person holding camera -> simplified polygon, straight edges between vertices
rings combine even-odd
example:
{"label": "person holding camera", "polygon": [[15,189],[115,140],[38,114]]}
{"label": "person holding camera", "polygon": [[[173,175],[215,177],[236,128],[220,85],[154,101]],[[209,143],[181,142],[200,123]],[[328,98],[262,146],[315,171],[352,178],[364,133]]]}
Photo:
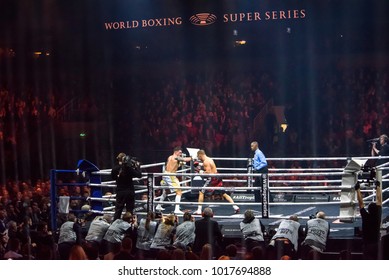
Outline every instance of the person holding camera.
{"label": "person holding camera", "polygon": [[[389,140],[388,136],[386,134],[382,134],[378,139],[379,139],[380,149],[377,148],[377,142],[373,142],[371,153],[372,156],[377,156],[375,155],[382,156],[389,156],[389,143],[388,145]],[[389,159],[379,159],[376,164],[377,166],[382,164],[388,161]]]}
{"label": "person holding camera", "polygon": [[355,189],[357,194],[357,198],[360,210],[362,221],[362,229],[363,247],[363,251],[365,259],[378,259],[379,246],[380,240],[380,231],[382,211],[382,192],[379,180],[374,182],[376,189],[376,202],[370,202],[366,210],[365,206],[360,188],[360,182],[358,181],[355,185]]}
{"label": "person holding camera", "polygon": [[139,162],[130,157],[123,153],[119,153],[117,157],[118,164],[113,167],[111,171],[112,180],[116,180],[117,187],[115,208],[114,221],[120,218],[122,214],[124,207],[126,207],[126,212],[132,213],[135,206],[135,192],[133,182],[134,177],[140,178],[142,175],[140,170],[140,166]]}
{"label": "person holding camera", "polygon": [[[377,142],[373,142],[371,153],[372,157],[377,155],[381,157],[385,156],[389,156],[389,139],[387,135],[386,134],[382,134],[378,139],[380,145],[378,150],[377,146]],[[383,159],[381,158],[376,161],[376,166],[379,166],[389,161],[389,159]],[[385,189],[388,187],[388,183],[383,183],[380,189]],[[382,177],[384,177],[389,172],[386,170],[382,170]],[[384,200],[388,198],[388,193],[387,191],[384,195]]]}
{"label": "person holding camera", "polygon": [[301,252],[303,259],[307,259],[310,251],[313,250],[318,253],[322,253],[326,248],[327,241],[330,233],[330,226],[329,222],[325,220],[325,214],[323,211],[319,211],[314,215],[310,216],[310,218],[307,222],[305,230],[306,236],[304,240],[301,244]]}
{"label": "person holding camera", "polygon": [[240,229],[243,235],[244,240],[244,244],[246,248],[247,252],[251,252],[251,250],[255,247],[259,246],[263,248],[265,247],[264,244],[264,236],[265,228],[264,226],[259,219],[255,217],[254,212],[253,210],[249,209],[247,209],[244,214],[244,218],[240,223]]}
{"label": "person holding camera", "polygon": [[151,249],[157,254],[159,250],[167,249],[171,246],[173,239],[173,232],[177,224],[178,218],[174,214],[170,214],[162,217],[162,221],[161,222],[157,228],[154,238],[150,246],[150,250]]}
{"label": "person holding camera", "polygon": [[67,217],[67,221],[62,224],[60,228],[58,240],[58,252],[61,260],[65,260],[69,259],[70,251],[73,245],[82,243],[81,224],[80,222],[74,214],[70,213]]}
{"label": "person holding camera", "polygon": [[189,212],[185,212],[183,216],[183,222],[177,226],[174,232],[173,243],[173,245],[177,247],[181,246],[185,248],[189,247],[187,246],[192,246],[195,238],[195,221],[193,216]]}
{"label": "person holding camera", "polygon": [[282,220],[276,232],[270,240],[268,249],[270,253],[274,254],[275,259],[280,259],[282,256],[287,255],[295,260],[297,258],[299,239],[301,239],[304,234],[303,229],[301,225],[298,221],[297,215],[292,215],[287,219]]}

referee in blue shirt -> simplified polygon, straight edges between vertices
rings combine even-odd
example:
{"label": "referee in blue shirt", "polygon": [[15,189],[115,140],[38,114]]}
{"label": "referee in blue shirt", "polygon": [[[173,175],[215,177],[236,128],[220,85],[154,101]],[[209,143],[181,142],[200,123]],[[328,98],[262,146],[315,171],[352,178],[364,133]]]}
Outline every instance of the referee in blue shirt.
{"label": "referee in blue shirt", "polygon": [[[262,151],[258,149],[258,142],[254,141],[251,144],[251,149],[254,153],[253,160],[252,165],[253,163],[253,173],[268,173],[267,163],[266,158]],[[259,177],[255,177],[254,186],[257,187],[261,187],[262,185],[262,178],[260,175]],[[255,202],[259,202],[261,201],[260,196],[260,190],[258,189],[259,190],[254,190],[255,200]]]}

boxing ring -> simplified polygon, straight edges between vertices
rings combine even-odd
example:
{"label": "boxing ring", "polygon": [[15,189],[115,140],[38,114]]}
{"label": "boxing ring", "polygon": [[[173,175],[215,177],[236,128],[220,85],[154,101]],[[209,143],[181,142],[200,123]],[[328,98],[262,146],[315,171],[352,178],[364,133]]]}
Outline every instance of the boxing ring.
{"label": "boxing ring", "polygon": [[[378,157],[368,157],[348,158],[344,157],[320,158],[268,158],[269,174],[263,174],[253,173],[249,166],[251,159],[243,158],[220,158],[214,157],[215,162],[219,173],[211,176],[223,178],[223,189],[230,192],[235,204],[240,207],[240,214],[233,214],[231,203],[221,200],[221,197],[215,196],[204,200],[202,207],[211,207],[214,211],[214,218],[218,220],[221,225],[225,235],[240,235],[239,223],[243,218],[243,214],[246,209],[252,209],[266,227],[277,227],[281,220],[293,214],[297,214],[302,224],[319,210],[324,211],[331,224],[332,233],[347,236],[352,236],[356,227],[360,227],[360,216],[354,188],[356,181],[366,182],[362,190],[366,204],[375,199],[375,191],[366,178],[370,175],[364,169],[368,161]],[[86,160],[79,160],[76,170],[51,170],[51,224],[53,229],[57,228],[59,214],[65,214],[72,212],[80,216],[86,213],[101,214],[113,214],[114,208],[116,182],[111,180],[111,169],[100,169],[92,163]],[[165,163],[146,164],[141,166],[143,178],[134,179],[135,192],[137,197],[135,211],[137,215],[146,215],[147,211],[155,211],[155,207],[160,203],[165,209],[162,214],[172,213],[175,205],[174,198],[175,194],[173,190],[161,183],[162,176],[175,176],[179,178],[183,195],[180,204],[181,210],[194,212],[198,205],[198,191],[203,187],[204,177],[209,175],[197,173],[192,160],[189,164],[183,166],[175,173],[165,173]],[[82,197],[60,196],[60,189],[66,186],[66,188],[81,187],[90,189],[90,196]],[[388,175],[389,162],[375,168],[375,180],[385,185],[389,180]],[[80,200],[85,205],[90,206],[72,210],[68,203],[72,200]],[[261,190],[261,202],[255,202],[253,192],[256,188]],[[385,199],[383,203],[383,209],[382,218],[389,215],[387,206],[389,199]],[[163,189],[170,190],[166,201],[160,201],[160,194]],[[253,181],[258,176],[262,176],[262,186],[254,187]],[[388,192],[389,188],[385,188],[383,194]],[[207,187],[212,190],[216,187]]]}

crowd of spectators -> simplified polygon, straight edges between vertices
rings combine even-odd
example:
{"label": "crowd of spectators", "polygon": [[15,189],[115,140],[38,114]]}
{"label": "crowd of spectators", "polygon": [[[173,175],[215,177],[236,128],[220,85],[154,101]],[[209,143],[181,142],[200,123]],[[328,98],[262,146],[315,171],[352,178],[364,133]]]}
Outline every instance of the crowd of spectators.
{"label": "crowd of spectators", "polygon": [[[168,73],[154,73],[149,77],[154,83],[134,75],[132,82],[135,86],[127,85],[123,91],[118,81],[112,87],[106,86],[95,92],[99,97],[89,94],[78,94],[74,91],[70,94],[52,90],[48,93],[30,89],[16,90],[0,87],[0,140],[6,164],[12,165],[9,159],[24,153],[28,144],[31,152],[45,153],[45,150],[34,150],[27,140],[33,143],[39,138],[46,139],[46,135],[36,136],[37,131],[44,131],[43,127],[52,119],[57,124],[63,121],[79,121],[97,122],[101,120],[114,122],[113,132],[115,146],[128,148],[145,161],[158,161],[166,156],[156,158],[156,154],[171,150],[175,146],[204,148],[211,156],[246,157],[250,154],[246,144],[254,139],[258,140],[267,157],[294,156],[342,156],[369,155],[370,148],[366,140],[387,133],[389,113],[388,106],[388,68],[349,67],[317,70],[316,80],[309,87],[305,78],[292,76],[292,82],[282,85],[287,81],[270,70],[220,71],[210,71],[203,75],[183,73],[169,69]],[[288,128],[283,132],[273,114],[265,115],[264,130],[254,130],[254,119],[271,99],[275,105],[285,106],[285,115]],[[94,147],[101,150],[108,151],[107,147]],[[108,100],[112,100],[113,107],[109,108]],[[117,90],[122,92],[115,97]],[[78,102],[72,103],[75,97]]]}
{"label": "crowd of spectators", "polygon": [[[78,120],[82,120],[86,118],[90,120],[96,120],[98,111],[97,102],[93,97],[77,97],[74,93],[70,94],[65,94],[55,91],[44,92],[38,91],[28,88],[24,90],[12,90],[5,87],[0,87],[0,141],[4,141],[5,145],[17,145],[17,140],[24,131],[31,132],[40,125],[59,119],[69,118],[63,110],[76,96],[78,102],[70,109],[74,111],[71,115]],[[81,112],[83,112],[83,116],[74,116]]]}
{"label": "crowd of spectators", "polygon": [[366,141],[388,132],[389,126],[388,120],[389,71],[388,67],[377,68],[360,66],[362,67],[337,68],[318,71],[318,82],[312,87],[302,93],[299,99],[291,100],[284,111],[289,125],[285,135],[287,140],[283,143],[287,149],[277,146],[287,155],[296,155],[347,156],[361,155],[369,156],[371,148]]}
{"label": "crowd of spectators", "polygon": [[[152,150],[154,156],[155,152],[169,150],[175,146],[206,148],[210,155],[246,157],[248,153],[247,144],[254,138],[259,140],[267,157],[300,156],[325,156],[329,157],[370,155],[370,148],[366,140],[377,137],[388,131],[388,69],[384,67],[357,66],[352,67],[336,67],[316,70],[315,76],[308,74],[312,69],[306,70],[306,76],[294,73],[288,74],[288,78],[281,77],[272,71],[235,72],[231,70],[211,73],[203,76],[180,74],[171,69],[171,75],[165,74],[155,78],[152,84],[144,83],[139,90],[142,99],[138,100],[141,109],[137,116],[140,120],[142,151]],[[274,105],[285,106],[285,119],[288,126],[284,132],[280,127],[280,120],[270,111],[264,115],[264,126],[260,133],[254,129],[254,119],[271,99]],[[309,83],[306,79],[315,79]]]}
{"label": "crowd of spectators", "polygon": [[[44,237],[48,233],[50,220],[50,201],[49,197],[50,185],[49,181],[37,181],[34,185],[28,181],[19,182],[11,181],[7,181],[6,185],[1,185],[0,196],[0,222],[1,242],[0,251],[3,256],[8,249],[7,244],[9,241],[16,246],[20,246],[19,250],[19,254],[29,259],[32,257],[32,251],[36,244],[44,245],[45,246],[50,245]],[[8,229],[8,235],[4,234],[6,229]],[[51,245],[55,245],[53,239]],[[46,250],[46,246],[41,250]],[[36,234],[32,234],[34,231]]]}
{"label": "crowd of spectators", "polygon": [[253,135],[253,119],[262,109],[274,90],[273,78],[265,71],[253,74],[236,74],[231,77],[225,73],[193,79],[188,79],[181,77],[162,83],[158,89],[151,88],[144,93],[145,100],[142,118],[142,137],[150,147],[157,149],[171,149],[176,146],[197,147],[203,147],[211,154],[217,155],[230,153],[235,154],[245,155],[248,136]]}

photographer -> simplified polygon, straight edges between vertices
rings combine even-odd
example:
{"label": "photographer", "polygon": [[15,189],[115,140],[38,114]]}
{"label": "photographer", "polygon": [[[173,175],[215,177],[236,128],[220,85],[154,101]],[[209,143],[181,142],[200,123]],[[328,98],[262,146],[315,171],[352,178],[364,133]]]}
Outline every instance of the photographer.
{"label": "photographer", "polygon": [[70,251],[73,245],[82,243],[81,225],[81,221],[77,219],[75,215],[71,213],[67,216],[67,221],[62,224],[60,228],[58,240],[58,252],[61,260],[65,260],[69,259]]}
{"label": "photographer", "polygon": [[376,189],[376,202],[370,202],[366,210],[362,195],[360,188],[360,182],[356,182],[355,188],[357,195],[358,202],[362,219],[363,251],[365,259],[378,259],[379,246],[380,238],[380,230],[382,211],[382,192],[380,184],[377,180],[374,182]]}
{"label": "photographer", "polygon": [[[377,142],[373,142],[371,153],[372,156],[377,156],[375,155],[382,156],[389,156],[389,146],[388,142],[389,140],[388,136],[386,134],[382,134],[378,139],[379,139],[380,147],[380,149],[377,148]],[[377,160],[376,166],[380,165],[388,161],[388,159],[381,159]]]}
{"label": "photographer", "polygon": [[111,175],[113,180],[116,180],[117,187],[115,209],[114,220],[119,219],[125,206],[126,208],[126,212],[132,213],[134,208],[135,202],[135,192],[133,182],[134,177],[140,178],[142,175],[140,170],[140,166],[139,162],[123,153],[119,153],[118,157],[117,155],[118,164],[112,168]]}
{"label": "photographer", "polygon": [[306,236],[304,240],[301,244],[302,245],[301,250],[301,254],[303,259],[308,259],[309,252],[312,251],[321,253],[325,250],[329,234],[330,234],[330,226],[329,222],[325,220],[325,214],[323,211],[319,211],[314,216],[310,216],[310,220],[307,221],[306,229],[305,230]]}
{"label": "photographer", "polygon": [[297,215],[290,215],[289,219],[285,219],[281,221],[277,230],[276,234],[274,234],[269,244],[268,249],[270,254],[270,258],[280,259],[282,256],[287,255],[293,259],[297,259],[298,247],[299,241],[302,237],[304,235],[302,226],[298,221]]}

